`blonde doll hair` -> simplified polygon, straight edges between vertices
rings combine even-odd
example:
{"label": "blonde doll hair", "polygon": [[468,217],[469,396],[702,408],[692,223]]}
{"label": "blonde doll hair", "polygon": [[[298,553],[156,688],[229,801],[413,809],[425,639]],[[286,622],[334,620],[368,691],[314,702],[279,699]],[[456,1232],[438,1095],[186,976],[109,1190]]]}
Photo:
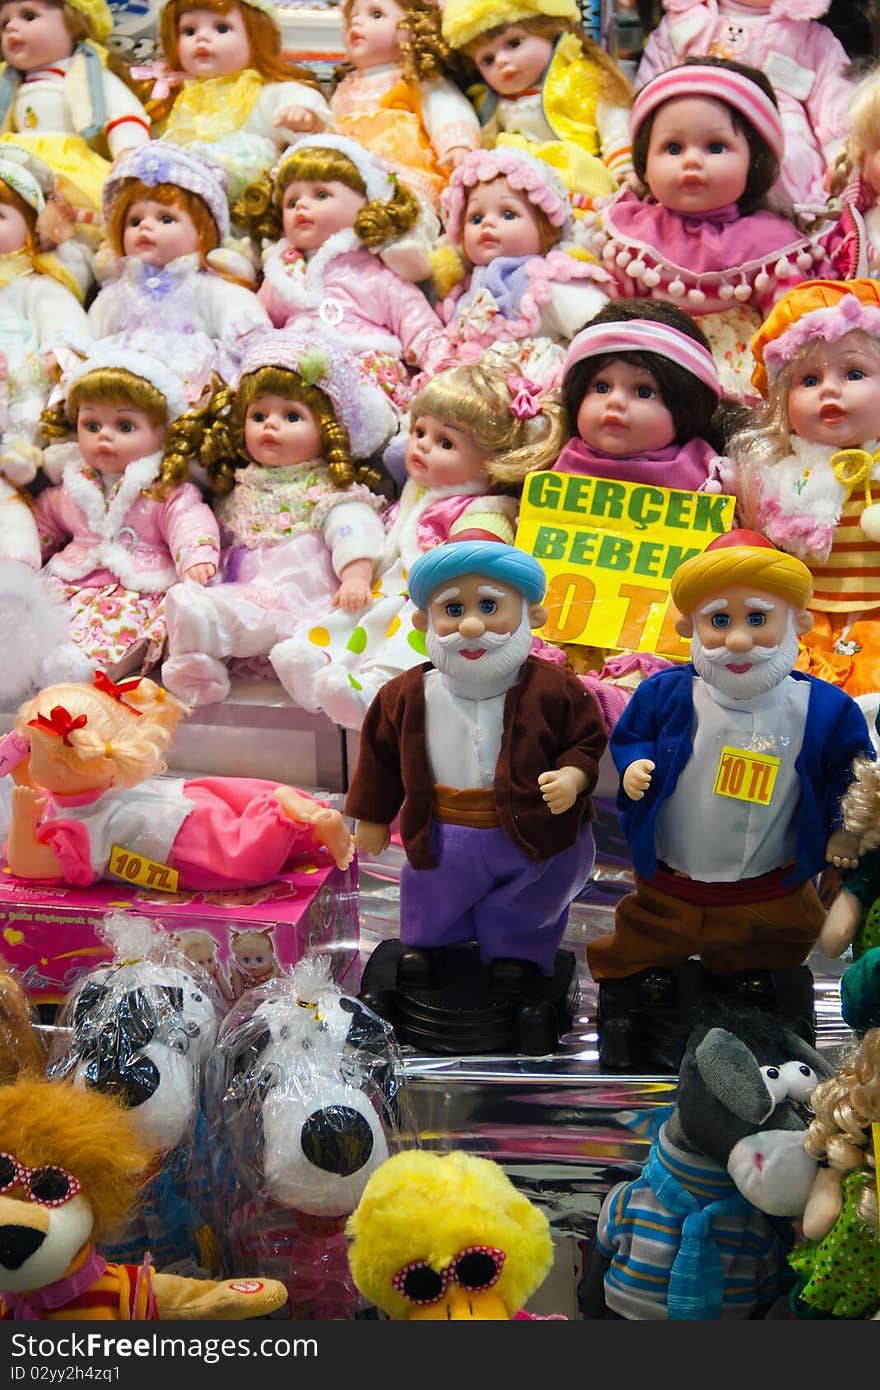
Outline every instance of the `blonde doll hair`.
{"label": "blonde doll hair", "polygon": [[[552,40],[564,33],[572,33],[580,40],[585,59],[599,70],[600,85],[599,94],[602,101],[629,108],[633,101],[633,91],[624,74],[610,56],[574,21],[559,17],[539,15],[517,21],[515,26],[508,21],[484,31],[462,49],[473,63],[476,48],[511,27],[516,27],[543,38]],[[479,81],[484,80],[480,74]]]}
{"label": "blonde doll hair", "polygon": [[849,104],[849,132],[846,142],[846,151],[850,167],[860,167],[869,152],[880,147],[880,67],[875,67],[868,72],[855,87]]}
{"label": "blonde doll hair", "polygon": [[181,67],[178,39],[179,25],[183,14],[204,8],[221,15],[237,9],[241,15],[249,42],[251,55],[249,67],[255,70],[265,79],[273,82],[298,81],[318,90],[319,85],[310,70],[284,59],[281,50],[281,35],[278,25],[270,15],[243,0],[169,0],[162,14],[160,29],[160,42],[167,64],[175,72]]}
{"label": "blonde doll hair", "polygon": [[143,410],[154,425],[167,425],[162,459],[156,481],[144,490],[144,495],[161,501],[188,478],[190,462],[197,459],[214,405],[214,394],[205,404],[195,407],[173,422],[168,420],[168,404],[159,390],[145,379],[119,367],[97,367],[76,380],[70,388],[66,404],[44,410],[41,416],[42,432],[45,440],[55,442],[63,440],[75,433],[79,407],[85,402]]}
{"label": "blonde doll hair", "polygon": [[358,481],[374,489],[380,482],[377,472],[366,467],[356,468],[352,460],[348,431],[337,418],[329,397],[317,387],[306,383],[299,374],[287,368],[264,366],[243,376],[236,391],[226,390],[223,402],[218,399],[216,417],[206,432],[201,453],[201,462],[206,468],[210,483],[218,495],[228,494],[235,485],[237,469],[252,462],[244,444],[244,426],[247,410],[263,394],[277,395],[290,402],[305,405],[315,416],[319,431],[322,459],[328,465],[332,484],[342,490]]}
{"label": "blonde doll hair", "polygon": [[[285,190],[293,181],[322,182],[339,182],[366,198],[366,187],[359,171],[350,159],[338,149],[309,147],[298,152],[294,146],[281,161],[274,180],[270,174],[265,174],[248,188],[232,209],[233,219],[247,224],[253,236],[275,242],[283,236],[282,209]],[[409,190],[395,179],[393,198],[388,201],[368,201],[358,211],[353,224],[355,234],[365,247],[372,248],[399,237],[417,222],[419,215],[418,201]]]}
{"label": "blonde doll hair", "polygon": [[411,402],[410,411],[412,422],[426,414],[470,434],[477,445],[489,454],[484,468],[492,485],[520,485],[529,472],[549,468],[556,460],[567,437],[564,412],[558,397],[547,395],[542,398],[540,413],[531,419],[519,419],[510,411],[514,391],[508,383],[510,375],[507,371],[477,364],[454,367],[440,372],[420,390]]}
{"label": "blonde doll hair", "polygon": [[815,1116],[804,1142],[808,1153],[816,1159],[826,1159],[829,1167],[843,1174],[865,1169],[865,1188],[858,1198],[857,1210],[862,1219],[876,1231],[878,1220],[878,1213],[871,1125],[880,1119],[880,1029],[875,1028],[868,1031],[831,1079],[821,1083],[812,1094],[810,1104]]}
{"label": "blonde doll hair", "polygon": [[[443,38],[441,30],[441,9],[433,0],[394,0],[404,14],[400,27],[400,66],[404,80],[413,83],[434,81],[448,75],[456,79],[462,78],[466,75],[460,57]],[[336,84],[354,69],[351,63],[345,62],[336,68],[333,79]],[[343,23],[348,26],[353,0],[342,0]]]}
{"label": "blonde doll hair", "polygon": [[[40,740],[73,771],[88,777],[94,774],[102,782],[110,772],[116,787],[132,787],[166,769],[165,754],[178,724],[188,710],[187,706],[149,679],[142,678],[134,689],[126,691],[121,701],[91,684],[81,683],[58,684],[45,689],[18,709],[15,727],[20,736],[32,743]],[[75,720],[84,714],[86,722],[82,727],[70,730],[64,737],[29,722],[41,715],[48,719],[59,705]]]}
{"label": "blonde doll hair", "polygon": [[841,801],[841,811],[845,828],[859,837],[859,856],[880,847],[880,767],[872,760],[857,758],[853,765],[853,778]]}

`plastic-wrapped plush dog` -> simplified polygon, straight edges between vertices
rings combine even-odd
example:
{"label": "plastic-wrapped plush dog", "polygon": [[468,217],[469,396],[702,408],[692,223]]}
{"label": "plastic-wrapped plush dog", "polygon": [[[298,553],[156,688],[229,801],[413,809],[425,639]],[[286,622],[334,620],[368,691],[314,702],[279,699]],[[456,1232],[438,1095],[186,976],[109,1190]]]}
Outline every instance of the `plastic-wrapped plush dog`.
{"label": "plastic-wrapped plush dog", "polygon": [[703,1005],[701,1020],[688,1037],[674,1110],[661,1127],[639,1178],[616,1185],[604,1199],[580,1295],[587,1317],[615,1316],[632,1319],[748,1319],[765,1312],[780,1294],[785,1249],[772,1218],[794,1218],[802,1214],[815,1177],[816,1163],[803,1148],[807,1122],[806,1102],[817,1083],[832,1074],[829,1065],[779,1018],[721,1002]]}
{"label": "plastic-wrapped plush dog", "polygon": [[210,1150],[216,1161],[227,1153],[241,1190],[226,1215],[231,1262],[282,1278],[288,1289],[290,1317],[300,1319],[352,1318],[357,1311],[358,1295],[348,1270],[344,1225],[372,1172],[382,1163],[397,1138],[403,1069],[391,1027],[331,982],[327,957],[300,960],[290,977],[271,980],[242,996],[222,1025],[206,1077],[206,1108],[215,1136]]}
{"label": "plastic-wrapped plush dog", "polygon": [[216,1241],[204,1214],[209,1208],[209,1162],[206,1150],[206,1128],[200,1104],[202,1074],[217,1033],[221,1007],[214,983],[205,972],[188,960],[161,929],[147,919],[116,913],[106,919],[101,932],[113,949],[115,961],[84,976],[67,999],[60,1014],[48,1074],[118,1097],[129,1109],[137,1135],[162,1161],[141,1196],[137,1217],[129,1229],[111,1236],[108,1246],[115,1258],[128,1258],[148,1247],[159,1270],[187,1263],[214,1272],[219,1268]]}
{"label": "plastic-wrapped plush dog", "polygon": [[287,1296],[283,1286],[271,1280],[247,1279],[219,1282],[156,1273],[146,1257],[138,1264],[109,1263],[97,1248],[104,1236],[130,1216],[152,1156],[135,1131],[131,1117],[119,1100],[63,1082],[24,1079],[0,1089],[0,1131],[4,1151],[0,1157],[0,1320],[240,1319],[265,1315],[280,1307]]}

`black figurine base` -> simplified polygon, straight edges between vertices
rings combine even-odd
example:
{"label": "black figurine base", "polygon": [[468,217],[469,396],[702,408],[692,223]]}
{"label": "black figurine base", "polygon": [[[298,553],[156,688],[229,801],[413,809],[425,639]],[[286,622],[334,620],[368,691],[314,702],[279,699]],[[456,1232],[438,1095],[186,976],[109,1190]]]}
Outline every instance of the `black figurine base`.
{"label": "black figurine base", "polygon": [[579,991],[575,956],[571,951],[557,951],[554,976],[546,978],[518,961],[495,962],[495,970],[482,964],[476,943],[417,951],[407,949],[401,942],[393,940],[379,943],[364,968],[360,999],[394,1026],[400,1042],[422,1052],[444,1055],[481,1055],[504,1052],[538,1057],[556,1051],[560,1037],[572,1027]]}

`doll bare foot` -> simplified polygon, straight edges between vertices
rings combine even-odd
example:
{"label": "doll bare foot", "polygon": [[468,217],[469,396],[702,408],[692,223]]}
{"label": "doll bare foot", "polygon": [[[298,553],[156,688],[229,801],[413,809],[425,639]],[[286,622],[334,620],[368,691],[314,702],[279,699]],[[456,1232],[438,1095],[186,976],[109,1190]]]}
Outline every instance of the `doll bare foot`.
{"label": "doll bare foot", "polygon": [[341,814],[333,809],[321,806],[311,798],[291,787],[279,786],[275,791],[275,797],[288,817],[296,823],[312,825],[316,841],[327,848],[337,867],[344,869],[350,864],[354,854],[354,840]]}

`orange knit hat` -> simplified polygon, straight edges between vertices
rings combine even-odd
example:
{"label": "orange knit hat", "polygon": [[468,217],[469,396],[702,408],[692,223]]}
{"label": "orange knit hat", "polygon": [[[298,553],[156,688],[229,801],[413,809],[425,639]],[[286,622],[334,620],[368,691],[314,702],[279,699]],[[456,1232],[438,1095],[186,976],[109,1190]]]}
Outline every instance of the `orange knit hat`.
{"label": "orange knit hat", "polygon": [[752,340],[751,346],[756,365],[752,375],[752,384],[766,398],[769,383],[800,348],[816,338],[834,342],[855,328],[880,337],[880,283],[871,279],[836,281],[818,279],[801,283],[782,297],[776,304]]}
{"label": "orange knit hat", "polygon": [[671,594],[674,605],[684,614],[690,614],[702,598],[725,587],[745,584],[777,595],[799,610],[806,608],[812,596],[813,582],[810,571],[799,559],[779,550],[762,535],[745,529],[736,529],[718,537],[700,554],[687,561],[676,570],[671,582]]}

